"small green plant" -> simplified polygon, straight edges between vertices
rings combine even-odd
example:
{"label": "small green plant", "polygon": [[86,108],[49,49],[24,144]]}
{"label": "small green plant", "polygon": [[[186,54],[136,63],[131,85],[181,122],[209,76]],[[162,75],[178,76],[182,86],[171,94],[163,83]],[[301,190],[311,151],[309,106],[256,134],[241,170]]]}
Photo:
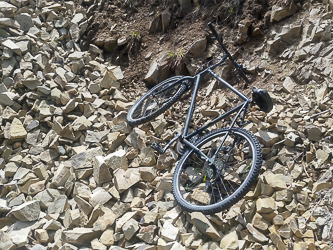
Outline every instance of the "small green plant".
{"label": "small green plant", "polygon": [[200,4],[198,2],[196,6],[198,8],[200,8]]}
{"label": "small green plant", "polygon": [[203,179],[204,183],[206,181],[207,175],[205,175]]}
{"label": "small green plant", "polygon": [[188,182],[185,187],[185,191],[189,192],[190,190]]}
{"label": "small green plant", "polygon": [[231,14],[235,15],[236,13],[233,8],[232,5],[231,6],[228,2],[228,12]]}
{"label": "small green plant", "polygon": [[285,93],[283,92],[282,91],[281,95],[284,99],[285,96]]}
{"label": "small green plant", "polygon": [[135,31],[131,31],[132,38],[140,38],[140,33],[139,32],[134,30]]}
{"label": "small green plant", "polygon": [[307,87],[309,90],[312,89],[312,84],[309,84]]}

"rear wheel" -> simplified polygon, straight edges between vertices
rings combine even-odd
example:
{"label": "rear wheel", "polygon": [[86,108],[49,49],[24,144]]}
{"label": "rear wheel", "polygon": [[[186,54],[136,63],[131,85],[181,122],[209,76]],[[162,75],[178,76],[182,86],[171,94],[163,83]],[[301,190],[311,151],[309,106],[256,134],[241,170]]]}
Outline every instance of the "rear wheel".
{"label": "rear wheel", "polygon": [[185,91],[187,87],[183,81],[179,81],[183,76],[176,76],[168,79],[160,83],[151,89],[134,104],[129,111],[127,115],[127,122],[131,125],[137,125],[142,124],[151,120],[161,114],[177,101]]}
{"label": "rear wheel", "polygon": [[252,133],[241,128],[232,128],[228,134],[228,129],[221,129],[213,132],[207,135],[194,144],[199,149],[207,156],[212,159],[215,154],[215,158],[212,165],[202,159],[199,155],[192,150],[188,150],[180,160],[175,170],[173,178],[172,188],[175,199],[183,209],[192,212],[196,211],[206,214],[216,213],[229,208],[240,200],[250,189],[258,177],[262,162],[262,153],[259,141]]}

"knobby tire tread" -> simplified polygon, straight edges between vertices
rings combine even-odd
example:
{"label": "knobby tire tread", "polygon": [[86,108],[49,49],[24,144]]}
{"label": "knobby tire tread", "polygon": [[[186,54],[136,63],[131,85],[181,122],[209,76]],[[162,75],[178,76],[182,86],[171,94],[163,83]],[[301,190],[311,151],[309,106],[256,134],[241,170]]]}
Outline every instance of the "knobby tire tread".
{"label": "knobby tire tread", "polygon": [[[183,163],[188,154],[192,151],[192,149],[188,150],[182,157],[179,161],[175,171],[172,183],[172,192],[179,206],[184,210],[191,212],[201,212],[204,214],[212,214],[223,211],[223,210],[228,209],[235,204],[244,197],[251,188],[257,179],[262,165],[262,152],[260,144],[257,138],[250,132],[242,128],[237,127],[232,129],[234,131],[239,131],[239,132],[247,135],[254,147],[254,151],[255,157],[254,159],[255,163],[252,168],[254,168],[251,175],[245,180],[244,186],[240,187],[240,191],[237,190],[236,194],[233,193],[232,195],[228,197],[228,201],[223,201],[218,205],[210,209],[205,209],[204,207],[201,209],[195,209],[189,204],[183,203],[178,195],[174,190],[179,188],[176,185],[175,176],[176,172],[181,172]],[[213,131],[203,137],[193,145],[197,145],[203,141],[208,137],[212,136],[213,134],[227,131],[226,127],[218,130]]]}

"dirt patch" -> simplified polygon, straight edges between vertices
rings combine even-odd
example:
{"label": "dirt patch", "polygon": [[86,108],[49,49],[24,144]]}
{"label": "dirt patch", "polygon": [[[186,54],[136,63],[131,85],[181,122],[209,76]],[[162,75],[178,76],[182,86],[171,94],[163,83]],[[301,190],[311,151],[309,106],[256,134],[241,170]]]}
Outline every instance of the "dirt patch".
{"label": "dirt patch", "polygon": [[[207,22],[213,22],[219,31],[227,34],[225,38],[228,49],[232,52],[238,49],[234,43],[237,31],[237,23],[241,20],[248,20],[256,27],[263,28],[265,14],[277,0],[235,0],[229,1],[209,0],[193,1],[197,3],[186,13],[180,7],[177,0],[166,0],[162,1],[148,0],[119,0],[105,2],[100,11],[95,14],[90,20],[89,27],[84,37],[82,44],[86,45],[92,43],[102,47],[101,41],[106,40],[126,38],[130,41],[105,54],[106,59],[113,64],[121,66],[125,74],[128,83],[133,81],[140,82],[148,71],[152,58],[159,54],[172,52],[177,53],[184,53],[193,41],[207,34],[204,30],[207,26]],[[156,16],[160,15],[164,10],[168,10],[171,15],[171,20],[169,28],[166,32],[158,31],[153,33],[149,32],[149,26]]]}

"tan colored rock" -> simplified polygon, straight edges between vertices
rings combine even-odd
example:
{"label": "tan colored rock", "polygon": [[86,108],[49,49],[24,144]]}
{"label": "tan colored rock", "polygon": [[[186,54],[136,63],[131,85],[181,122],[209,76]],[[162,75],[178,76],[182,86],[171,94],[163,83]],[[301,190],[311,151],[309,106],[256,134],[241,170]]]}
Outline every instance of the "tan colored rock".
{"label": "tan colored rock", "polygon": [[177,155],[174,150],[170,149],[168,149],[164,154],[160,155],[159,156],[157,162],[156,168],[159,169],[167,169],[173,166],[173,165],[177,160]]}
{"label": "tan colored rock", "polygon": [[94,231],[90,228],[75,228],[72,230],[67,230],[62,233],[63,238],[62,238],[64,243],[70,243],[76,245],[81,245],[90,244],[91,241],[101,235],[101,232],[99,231]]}
{"label": "tan colored rock", "polygon": [[198,230],[204,234],[208,235],[211,239],[215,240],[220,238],[220,234],[219,233],[214,227],[204,214],[203,214],[199,212],[194,212],[190,214],[190,215],[194,225],[198,228]]}
{"label": "tan colored rock", "polygon": [[135,220],[132,218],[126,222],[123,226],[122,229],[124,233],[124,235],[126,240],[130,240],[133,236],[139,229],[139,223]]}
{"label": "tan colored rock", "polygon": [[104,158],[103,156],[95,156],[95,158],[93,168],[93,175],[95,182],[99,185],[104,184],[102,183],[110,182],[112,179],[111,173],[110,173],[108,165],[105,163]]}
{"label": "tan colored rock", "polygon": [[14,117],[13,121],[10,126],[9,135],[9,139],[22,139],[26,137],[27,135],[27,133],[23,126],[22,122],[19,119],[15,118]]}
{"label": "tan colored rock", "polygon": [[97,250],[107,250],[107,247],[103,244],[96,238],[97,239],[95,239],[91,241],[91,245],[92,249]]}
{"label": "tan colored rock", "polygon": [[269,213],[273,212],[276,208],[275,202],[273,198],[269,197],[270,198],[259,198],[256,202],[257,212],[260,213]]}
{"label": "tan colored rock", "polygon": [[127,170],[128,166],[128,162],[126,156],[126,151],[124,150],[119,150],[115,152],[110,154],[105,157],[104,158],[106,164],[113,170],[121,169],[126,170]]}
{"label": "tan colored rock", "polygon": [[103,231],[107,229],[109,227],[113,226],[114,222],[115,222],[117,217],[115,213],[110,209],[106,207],[102,207],[101,211],[103,212],[101,214],[93,225],[94,230],[97,231]]}
{"label": "tan colored rock", "polygon": [[279,135],[275,133],[270,132],[265,130],[261,130],[255,134],[259,141],[265,145],[266,147],[270,147],[275,143],[279,141]]}
{"label": "tan colored rock", "polygon": [[118,170],[114,172],[114,179],[115,185],[119,193],[121,193],[129,188],[141,180],[141,176],[139,170],[140,169],[136,169],[130,168],[126,170],[126,171],[122,169],[118,169]]}
{"label": "tan colored rock", "polygon": [[267,242],[269,240],[266,236],[257,230],[250,224],[248,223],[246,227],[250,233],[257,241],[262,242],[260,243]]}
{"label": "tan colored rock", "polygon": [[100,238],[100,241],[103,245],[108,246],[112,246],[114,243],[113,234],[114,236],[114,231],[111,229],[106,229],[102,234]]}
{"label": "tan colored rock", "polygon": [[101,188],[98,190],[94,190],[94,191],[90,198],[90,202],[93,207],[95,207],[97,205],[102,205],[109,201],[112,197],[110,193]]}
{"label": "tan colored rock", "polygon": [[253,218],[252,221],[252,225],[258,229],[262,230],[263,231],[267,230],[269,225],[268,222],[266,222],[260,214],[256,213]]}
{"label": "tan colored rock", "polygon": [[276,190],[280,190],[287,189],[285,178],[285,176],[281,174],[273,174],[272,172],[268,172],[268,171],[264,173],[264,176],[266,183]]}
{"label": "tan colored rock", "polygon": [[236,230],[232,231],[227,234],[221,239],[220,246],[221,249],[235,250],[239,249],[238,236]]}
{"label": "tan colored rock", "polygon": [[284,18],[293,15],[297,10],[297,6],[293,2],[289,5],[288,5],[281,7],[277,5],[275,5],[272,7],[271,18],[271,22],[275,21],[279,21]]}
{"label": "tan colored rock", "polygon": [[49,240],[49,236],[46,230],[42,229],[36,229],[34,233],[35,237],[39,243],[47,243]]}
{"label": "tan colored rock", "polygon": [[171,222],[167,221],[165,221],[163,225],[163,227],[161,231],[161,237],[162,237],[168,241],[175,241],[177,238],[179,231],[179,229],[178,228],[173,226]]}
{"label": "tan colored rock", "polygon": [[155,156],[154,151],[151,147],[146,147],[144,148],[143,148],[139,156],[139,164],[142,166],[151,166],[156,164],[156,160]]}

